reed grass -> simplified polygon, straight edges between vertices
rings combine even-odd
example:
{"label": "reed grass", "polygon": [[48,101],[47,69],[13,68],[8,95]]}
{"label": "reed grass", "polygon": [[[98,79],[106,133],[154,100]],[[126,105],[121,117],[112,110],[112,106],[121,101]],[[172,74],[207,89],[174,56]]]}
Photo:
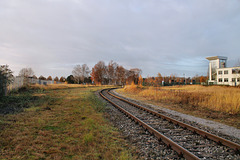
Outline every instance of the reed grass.
{"label": "reed grass", "polygon": [[135,85],[126,86],[123,90],[124,92],[128,92],[140,97],[144,98],[148,100],[152,100],[165,103],[178,104],[187,105],[191,107],[196,109],[201,108],[206,108],[212,110],[234,115],[240,114],[240,88],[231,87],[217,86],[208,86],[194,85],[182,86],[160,87],[148,87],[142,88]]}

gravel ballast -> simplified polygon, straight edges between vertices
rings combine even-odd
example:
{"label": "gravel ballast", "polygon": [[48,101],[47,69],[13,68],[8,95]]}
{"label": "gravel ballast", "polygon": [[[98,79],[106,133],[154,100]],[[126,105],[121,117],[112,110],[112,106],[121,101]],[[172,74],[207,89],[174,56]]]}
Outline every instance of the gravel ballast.
{"label": "gravel ballast", "polygon": [[[166,147],[166,145],[161,142],[147,131],[133,121],[128,118],[122,113],[117,109],[110,104],[106,105],[106,117],[110,120],[112,124],[120,130],[123,136],[127,140],[131,143],[131,145],[135,146],[137,153],[139,159],[182,159],[177,156],[176,152]],[[127,98],[113,91],[117,95],[139,105],[149,108],[167,116],[183,122],[216,135],[234,142],[239,143],[240,139],[234,136],[223,133],[207,125],[200,123],[196,120],[194,116],[190,116],[175,111],[171,112],[172,110],[161,107],[148,104],[142,102],[137,100]],[[201,153],[197,150],[193,152],[199,152],[199,157],[204,159],[207,157],[215,159],[234,159],[240,155],[235,155],[233,149],[230,153],[228,148],[221,148],[224,146],[215,147],[214,143],[209,145],[210,148],[206,148],[207,150],[203,153]],[[153,119],[149,118],[153,115],[144,115],[140,110],[138,117],[144,116],[145,121],[150,121],[153,125],[153,127],[158,128],[163,125],[158,125]],[[184,136],[181,140],[179,137],[172,137],[171,139],[177,138],[177,141],[184,141]],[[196,137],[200,144],[204,144],[204,146],[207,144],[201,142],[204,141]],[[188,139],[192,136],[190,134],[186,134],[185,138]],[[189,144],[184,142],[183,145],[188,145],[184,147],[189,147]],[[213,145],[216,149],[211,150]],[[135,112],[134,109],[129,112]],[[194,148],[198,146],[193,146],[192,150]],[[127,110],[132,107],[128,108],[126,105]],[[177,133],[176,136],[180,136]],[[223,154],[221,153],[225,153],[225,157]],[[192,135],[193,137],[196,135]],[[202,118],[196,118],[201,119]]]}
{"label": "gravel ballast", "polygon": [[191,124],[194,123],[197,125],[201,125],[197,127],[202,129],[207,128],[207,130],[211,130],[211,132],[220,136],[224,136],[225,139],[227,135],[228,136],[230,136],[226,138],[234,141],[238,143],[240,142],[240,129],[235,128],[227,125],[216,122],[209,120],[204,119],[185,114],[175,111],[159,106],[153,105],[148,103],[144,103],[140,101],[135,99],[131,99],[126,97],[125,96],[120,94],[114,90],[113,92],[118,95],[126,99],[139,104],[142,105],[147,106],[150,108],[160,112],[165,112],[168,116],[173,117],[179,120],[180,119],[184,122],[188,123],[190,122]]}
{"label": "gravel ballast", "polygon": [[[105,110],[106,112],[106,118],[117,128],[118,128],[125,139],[130,142],[131,145],[135,147],[136,153],[138,157],[137,159],[149,159],[153,160],[158,159],[185,159],[178,157],[178,156],[176,152],[169,148],[162,142],[161,142],[154,136],[130,119],[128,118],[122,113],[117,109],[114,107],[109,103],[108,102]],[[99,96],[99,92],[97,92],[97,96],[105,102],[106,102],[103,98]]]}

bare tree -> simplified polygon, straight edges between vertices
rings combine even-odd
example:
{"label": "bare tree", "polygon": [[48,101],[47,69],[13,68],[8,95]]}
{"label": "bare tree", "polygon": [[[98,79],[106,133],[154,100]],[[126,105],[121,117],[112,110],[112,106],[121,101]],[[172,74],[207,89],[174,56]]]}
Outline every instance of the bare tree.
{"label": "bare tree", "polygon": [[24,85],[28,85],[28,78],[34,75],[34,70],[33,72],[32,68],[22,68],[19,72],[19,76],[20,76],[24,77]]}
{"label": "bare tree", "polygon": [[82,78],[81,78],[83,74],[82,71],[82,69],[81,65],[76,65],[73,70],[72,73],[74,77],[76,83],[79,84]]}
{"label": "bare tree", "polygon": [[124,85],[124,84],[126,81],[126,71],[123,66],[117,66],[116,73],[116,75],[117,79],[116,77],[118,84],[123,85]]}
{"label": "bare tree", "polygon": [[130,69],[127,73],[127,80],[129,85],[130,83],[131,85],[132,81],[136,84],[138,84],[138,78],[141,73],[142,73],[141,69],[137,68],[132,68],[134,69]]}
{"label": "bare tree", "polygon": [[82,71],[83,75],[81,80],[85,83],[85,78],[88,78],[89,76],[90,70],[88,66],[86,65],[88,64],[83,64],[82,67]]}
{"label": "bare tree", "polygon": [[108,80],[109,82],[107,83],[112,84],[116,84],[117,78],[116,73],[118,65],[116,62],[114,62],[111,60],[108,65],[107,68],[107,72]]}
{"label": "bare tree", "polygon": [[80,82],[84,82],[84,79],[88,77],[90,72],[89,67],[88,68],[87,64],[83,64],[82,66],[80,65],[76,65],[73,70],[72,73],[75,79],[75,82],[79,84]]}
{"label": "bare tree", "polygon": [[24,77],[29,78],[29,77],[34,75],[34,70],[33,72],[32,68],[22,68],[19,72],[19,76],[23,76]]}

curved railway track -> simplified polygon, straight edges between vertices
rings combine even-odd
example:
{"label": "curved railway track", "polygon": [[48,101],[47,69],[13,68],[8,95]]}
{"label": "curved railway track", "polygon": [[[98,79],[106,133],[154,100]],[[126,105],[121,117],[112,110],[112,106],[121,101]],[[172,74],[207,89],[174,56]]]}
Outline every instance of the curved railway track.
{"label": "curved railway track", "polygon": [[239,150],[240,152],[240,145],[222,138],[186,124],[164,115],[145,107],[135,104],[117,96],[108,91],[112,89],[105,89],[100,92],[100,95],[127,116],[143,127],[145,129],[162,141],[169,147],[176,151],[179,156],[188,159],[240,159]]}

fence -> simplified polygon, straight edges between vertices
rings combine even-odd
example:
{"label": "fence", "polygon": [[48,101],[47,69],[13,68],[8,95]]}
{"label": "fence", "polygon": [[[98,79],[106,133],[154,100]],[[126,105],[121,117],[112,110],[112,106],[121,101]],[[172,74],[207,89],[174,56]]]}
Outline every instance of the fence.
{"label": "fence", "polygon": [[24,82],[24,77],[14,77],[14,79],[12,83],[8,86],[6,91],[9,92],[13,90],[17,89],[23,86]]}
{"label": "fence", "polygon": [[[15,90],[21,88],[24,84],[24,77],[16,76],[18,77],[14,77],[13,83],[12,83],[8,86],[6,91],[9,93],[10,91]],[[28,78],[27,81],[28,84],[38,84],[42,85],[55,84],[61,84],[64,82],[58,82],[51,80],[43,80],[31,78]]]}

